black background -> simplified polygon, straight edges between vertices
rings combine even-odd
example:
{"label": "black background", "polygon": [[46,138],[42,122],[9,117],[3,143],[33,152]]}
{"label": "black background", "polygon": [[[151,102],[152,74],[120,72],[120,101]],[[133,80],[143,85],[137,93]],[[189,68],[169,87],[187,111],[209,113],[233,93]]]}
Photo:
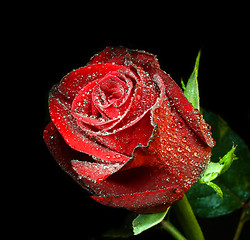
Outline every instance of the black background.
{"label": "black background", "polygon": [[[201,103],[202,107],[221,115],[238,134],[249,144],[250,125],[249,120],[249,77],[248,73],[249,59],[249,34],[246,22],[247,18],[244,12],[244,7],[220,9],[206,6],[191,11],[185,8],[174,11],[166,6],[153,5],[136,7],[131,4],[124,6],[115,6],[105,3],[96,10],[95,4],[86,6],[35,6],[33,11],[29,12],[26,18],[22,15],[22,22],[16,21],[12,45],[13,52],[11,62],[17,66],[18,72],[17,76],[23,76],[19,82],[22,91],[17,89],[23,102],[21,108],[24,113],[21,117],[25,124],[19,132],[28,138],[22,145],[19,155],[27,159],[24,163],[19,163],[23,169],[21,177],[26,179],[22,187],[23,193],[15,196],[25,201],[24,205],[20,204],[18,208],[22,210],[22,216],[28,215],[27,227],[34,230],[38,236],[64,237],[72,239],[77,238],[85,239],[100,235],[107,228],[118,223],[128,212],[124,210],[110,208],[99,205],[89,198],[88,194],[61,170],[50,154],[43,141],[42,136],[43,129],[50,121],[47,101],[50,88],[71,70],[85,65],[94,54],[102,50],[107,46],[123,46],[134,49],[141,49],[157,55],[162,69],[169,73],[179,84],[182,76],[186,82],[193,69],[197,52],[202,49],[199,74],[199,84]],[[219,239],[222,235],[224,239],[231,239],[240,216],[241,211],[236,211],[228,216],[212,219],[199,219],[203,230],[208,239]],[[150,230],[135,239],[143,239],[147,237],[154,237],[158,239],[172,239],[165,233]],[[22,233],[33,235],[27,228],[22,228]],[[242,239],[249,234],[246,226],[242,235]]]}

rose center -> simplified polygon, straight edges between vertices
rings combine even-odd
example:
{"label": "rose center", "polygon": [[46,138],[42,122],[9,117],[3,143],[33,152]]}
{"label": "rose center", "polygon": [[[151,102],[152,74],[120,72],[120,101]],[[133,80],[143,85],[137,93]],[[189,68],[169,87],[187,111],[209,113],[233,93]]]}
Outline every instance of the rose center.
{"label": "rose center", "polygon": [[104,119],[107,117],[110,119],[119,117],[122,114],[119,108],[123,105],[127,98],[126,96],[128,92],[128,88],[129,88],[125,82],[118,77],[116,76],[110,76],[103,78],[94,88],[92,94],[92,114],[96,116],[96,117],[101,115]]}
{"label": "rose center", "polygon": [[92,82],[85,86],[80,90],[78,94],[75,98],[72,105],[72,114],[79,120],[84,122],[84,124],[97,125],[103,125],[107,122],[119,121],[127,110],[131,101],[133,86],[133,82],[128,78],[124,75],[118,72],[113,72],[106,75],[102,78]]}
{"label": "rose center", "polygon": [[124,92],[125,92],[123,84],[115,79],[107,79],[96,86],[93,93],[94,97],[98,99],[100,105],[101,103],[102,107],[108,107],[112,104],[116,104],[116,108],[118,104],[119,106],[119,98],[120,100],[124,96]]}

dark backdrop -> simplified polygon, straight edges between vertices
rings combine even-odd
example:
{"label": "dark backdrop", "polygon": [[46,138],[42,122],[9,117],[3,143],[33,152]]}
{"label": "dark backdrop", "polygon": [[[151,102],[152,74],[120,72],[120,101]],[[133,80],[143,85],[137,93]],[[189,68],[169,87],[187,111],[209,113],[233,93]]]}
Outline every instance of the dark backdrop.
{"label": "dark backdrop", "polygon": [[[41,12],[37,9],[21,24],[17,23],[19,31],[15,34],[19,39],[14,46],[16,61],[24,66],[21,71],[24,80],[25,90],[23,97],[26,101],[25,110],[26,127],[29,131],[28,139],[23,146],[22,151],[27,160],[23,174],[26,178],[24,189],[28,191],[22,197],[25,201],[24,213],[29,213],[30,225],[38,235],[44,236],[78,238],[84,239],[101,234],[108,227],[116,224],[126,215],[127,211],[101,206],[90,199],[88,194],[61,170],[50,154],[42,139],[42,132],[44,128],[50,121],[47,101],[50,88],[71,70],[85,65],[91,56],[109,46],[118,46],[122,45],[129,48],[145,50],[157,55],[161,66],[179,84],[182,76],[185,82],[192,71],[198,51],[202,48],[199,76],[199,84],[201,103],[202,107],[220,114],[230,125],[249,145],[249,84],[248,67],[249,63],[248,34],[243,13],[236,19],[232,12],[209,11],[204,10],[191,12],[184,10],[173,13],[168,9],[161,7],[154,9],[136,9],[131,6],[125,6],[122,12],[119,8],[115,11],[108,7],[102,10],[96,11],[95,6],[89,7],[74,7],[62,9],[50,6],[43,7]],[[213,219],[199,219],[203,229],[209,239],[217,239],[214,234],[223,235],[225,239],[230,239],[234,231],[241,212],[237,211],[229,216]],[[152,236],[167,239],[166,235],[151,230],[140,237]]]}

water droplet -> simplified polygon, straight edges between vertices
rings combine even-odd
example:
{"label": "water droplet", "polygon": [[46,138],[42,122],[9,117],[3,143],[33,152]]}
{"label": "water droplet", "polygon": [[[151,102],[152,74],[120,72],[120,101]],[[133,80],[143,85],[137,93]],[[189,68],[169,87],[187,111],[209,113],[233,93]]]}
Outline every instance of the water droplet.
{"label": "water droplet", "polygon": [[186,137],[183,137],[182,139],[182,143],[183,141],[184,143],[188,141],[187,140]]}
{"label": "water droplet", "polygon": [[169,146],[167,146],[166,149],[167,151],[171,151],[171,147]]}
{"label": "water droplet", "polygon": [[177,173],[178,178],[179,177],[182,177],[182,173],[178,172],[180,173]]}
{"label": "water droplet", "polygon": [[178,152],[182,152],[182,148],[180,147],[178,147],[177,150]]}
{"label": "water droplet", "polygon": [[175,125],[171,125],[171,130],[175,131],[176,129]]}
{"label": "water droplet", "polygon": [[179,121],[177,125],[179,129],[182,129],[183,127],[183,122],[181,121]]}
{"label": "water droplet", "polygon": [[194,156],[197,157],[198,157],[198,153],[196,152],[194,152]]}
{"label": "water droplet", "polygon": [[121,155],[120,154],[116,154],[116,156],[115,154],[113,158],[117,159],[121,158]]}
{"label": "water droplet", "polygon": [[80,175],[78,175],[78,180],[81,180],[82,178],[82,176]]}
{"label": "water droplet", "polygon": [[189,146],[187,145],[186,144],[185,148],[189,153],[191,151]]}
{"label": "water droplet", "polygon": [[182,158],[181,157],[180,162],[185,163],[185,160]]}
{"label": "water droplet", "polygon": [[181,193],[181,189],[177,188],[175,188],[174,191],[173,189],[174,193],[178,193],[176,194]]}

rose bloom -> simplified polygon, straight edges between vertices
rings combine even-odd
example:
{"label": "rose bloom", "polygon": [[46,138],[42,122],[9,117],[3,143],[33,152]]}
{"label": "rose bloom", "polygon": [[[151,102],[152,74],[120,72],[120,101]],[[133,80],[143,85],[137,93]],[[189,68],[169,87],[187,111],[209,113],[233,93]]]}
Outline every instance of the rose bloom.
{"label": "rose bloom", "polygon": [[161,69],[156,56],[144,51],[132,50],[121,47],[109,47],[92,57],[87,65],[69,73],[57,84],[51,89],[49,99],[49,109],[52,121],[44,131],[44,139],[49,149],[59,165],[85,189],[91,193],[93,199],[107,206],[120,207],[139,213],[146,213],[159,212],[165,210],[174,202],[182,198],[185,192],[197,181],[209,162],[214,141],[205,121],[199,113],[186,98],[181,90],[172,78]]}

